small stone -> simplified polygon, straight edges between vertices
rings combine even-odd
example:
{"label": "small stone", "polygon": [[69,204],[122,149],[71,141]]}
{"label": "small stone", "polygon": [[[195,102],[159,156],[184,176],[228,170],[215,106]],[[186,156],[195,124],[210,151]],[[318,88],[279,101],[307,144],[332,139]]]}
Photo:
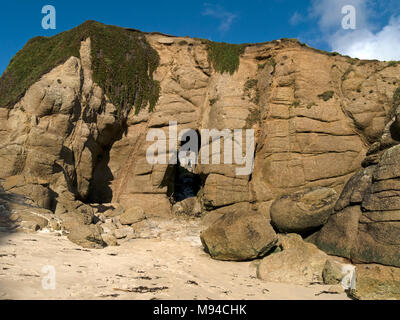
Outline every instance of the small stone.
{"label": "small stone", "polygon": [[102,213],[101,213],[97,215],[97,218],[103,223],[107,222],[106,221],[106,216]]}
{"label": "small stone", "polygon": [[20,217],[17,213],[13,213],[10,217],[9,219],[13,222],[15,222],[19,220],[20,218]]}
{"label": "small stone", "polygon": [[122,228],[124,227],[121,223],[119,217],[116,217],[112,219],[112,223],[118,228]]}
{"label": "small stone", "polygon": [[111,234],[103,234],[102,236],[103,240],[107,245],[108,246],[118,246],[118,243],[116,238]]}
{"label": "small stone", "polygon": [[123,215],[124,209],[121,207],[119,207],[113,210],[107,210],[104,214],[105,217],[108,218],[113,218],[121,215],[122,213]]}
{"label": "small stone", "polygon": [[101,225],[101,226],[103,232],[101,232],[106,234],[108,233],[112,233],[116,228],[114,224],[110,223],[105,223]]}
{"label": "small stone", "polygon": [[117,239],[121,239],[125,238],[129,235],[133,234],[134,233],[133,229],[129,227],[124,227],[126,228],[122,228],[114,230],[114,235]]}
{"label": "small stone", "polygon": [[55,220],[49,220],[49,224],[48,225],[49,229],[57,231],[61,230],[61,227],[59,223]]}

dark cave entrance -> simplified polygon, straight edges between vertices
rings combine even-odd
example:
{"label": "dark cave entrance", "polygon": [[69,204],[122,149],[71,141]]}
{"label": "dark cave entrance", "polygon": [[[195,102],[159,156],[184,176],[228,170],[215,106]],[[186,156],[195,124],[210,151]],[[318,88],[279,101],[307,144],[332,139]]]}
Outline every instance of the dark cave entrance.
{"label": "dark cave entrance", "polygon": [[[203,180],[199,174],[195,173],[195,170],[201,144],[201,137],[199,131],[192,129],[190,134],[183,137],[178,153],[181,152],[181,156],[177,160],[177,164],[169,166],[165,175],[164,181],[165,179],[164,185],[168,185],[168,190],[167,194],[170,199],[171,203],[176,203],[192,197],[196,197],[201,189]],[[196,144],[196,148],[192,148],[187,152],[185,151],[189,143],[192,143],[191,138],[195,140]]]}
{"label": "dark cave entrance", "polygon": [[197,195],[201,188],[201,181],[200,176],[196,174],[191,172],[183,167],[179,164],[175,167],[174,185],[174,189],[173,198],[174,202],[179,202],[189,198],[197,196]]}
{"label": "dark cave entrance", "polygon": [[125,120],[121,122],[117,122],[109,126],[107,126],[99,137],[97,141],[90,140],[86,145],[92,153],[94,163],[92,177],[90,183],[87,197],[84,199],[79,199],[86,204],[92,203],[100,204],[111,203],[113,198],[113,193],[111,187],[111,183],[115,179],[109,166],[111,149],[114,143],[122,139],[123,135],[127,135],[127,125]]}
{"label": "dark cave entrance", "polygon": [[87,203],[96,203],[100,204],[107,203],[111,203],[113,195],[111,187],[111,183],[114,177],[108,165],[110,158],[110,148],[105,148],[103,153],[98,154],[96,158],[96,164],[94,168],[92,179],[90,182],[90,186],[88,195],[84,202]]}

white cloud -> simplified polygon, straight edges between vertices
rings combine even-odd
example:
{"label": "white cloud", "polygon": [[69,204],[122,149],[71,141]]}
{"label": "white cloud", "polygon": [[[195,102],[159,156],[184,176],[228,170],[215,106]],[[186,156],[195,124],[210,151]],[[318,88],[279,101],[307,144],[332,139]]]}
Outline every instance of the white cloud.
{"label": "white cloud", "polygon": [[[373,0],[313,0],[310,10],[310,16],[318,19],[318,24],[326,42],[330,45],[331,49],[345,55],[362,59],[395,60],[400,60],[400,17],[392,17],[386,26],[378,28],[372,23],[373,9],[375,4]],[[356,17],[357,19],[356,30],[344,30],[341,26],[341,22],[344,16],[341,9],[346,5],[353,5],[356,9]]]}
{"label": "white cloud", "polygon": [[332,36],[330,40],[330,43],[333,50],[352,57],[356,57],[362,59],[394,60],[400,60],[400,17],[395,18],[391,18],[389,24],[379,31],[374,33],[367,29],[356,30],[349,33],[341,32]]}
{"label": "white cloud", "polygon": [[303,17],[300,13],[296,12],[291,16],[291,17],[289,21],[290,24],[295,26],[303,22],[304,20],[305,22],[305,17]]}
{"label": "white cloud", "polygon": [[368,21],[367,17],[369,13],[367,5],[369,1],[363,0],[312,0],[312,6],[310,9],[310,15],[313,17],[317,17],[320,28],[325,32],[328,32],[341,27],[341,22],[343,17],[342,12],[342,8],[347,5],[355,7],[357,14],[357,28],[364,28],[368,25]]}
{"label": "white cloud", "polygon": [[226,10],[220,6],[207,3],[204,4],[205,8],[202,14],[202,15],[206,16],[210,16],[220,20],[219,30],[222,32],[225,32],[229,30],[233,22],[237,17],[237,15]]}

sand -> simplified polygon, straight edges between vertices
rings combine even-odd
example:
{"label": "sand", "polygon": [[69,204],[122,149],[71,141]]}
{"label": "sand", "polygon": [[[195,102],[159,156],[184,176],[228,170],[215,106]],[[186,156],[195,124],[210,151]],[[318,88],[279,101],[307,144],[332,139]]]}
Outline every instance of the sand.
{"label": "sand", "polygon": [[[295,285],[263,282],[256,278],[254,263],[248,262],[224,262],[211,259],[203,250],[198,236],[200,228],[197,221],[170,221],[158,224],[156,236],[145,239],[133,239],[125,242],[118,247],[108,247],[102,250],[84,249],[72,243],[64,236],[49,232],[31,233],[0,233],[0,299],[32,299],[36,300],[49,299],[122,299],[136,300],[155,299],[182,300],[233,299],[270,300],[283,299],[287,300],[302,299],[310,300],[333,299],[348,299],[345,294],[324,293],[330,286],[312,285],[305,287]],[[48,274],[42,272],[45,266],[49,266],[55,273],[54,282],[44,282]],[[43,287],[43,283],[55,283],[55,288]]]}

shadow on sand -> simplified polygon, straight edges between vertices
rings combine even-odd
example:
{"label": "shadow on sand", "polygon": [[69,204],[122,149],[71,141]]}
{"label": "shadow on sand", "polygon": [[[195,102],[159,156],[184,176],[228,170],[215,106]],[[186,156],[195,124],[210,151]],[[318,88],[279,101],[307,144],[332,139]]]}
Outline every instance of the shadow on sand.
{"label": "shadow on sand", "polygon": [[11,220],[12,211],[14,206],[22,206],[31,207],[27,202],[27,198],[21,195],[5,192],[0,184],[0,245],[3,244],[3,240],[5,236],[16,232],[17,225]]}

